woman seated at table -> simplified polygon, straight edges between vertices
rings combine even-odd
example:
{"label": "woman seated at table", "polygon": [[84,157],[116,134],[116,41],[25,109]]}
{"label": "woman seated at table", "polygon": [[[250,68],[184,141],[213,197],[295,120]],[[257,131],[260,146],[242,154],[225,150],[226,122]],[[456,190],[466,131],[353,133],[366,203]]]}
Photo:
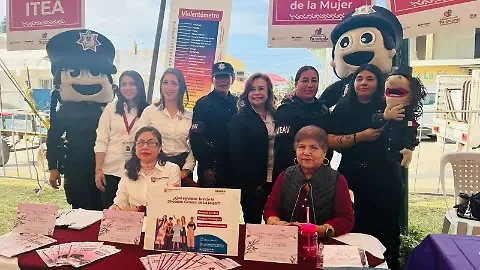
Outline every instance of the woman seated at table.
{"label": "woman seated at table", "polygon": [[264,209],[264,219],[268,225],[296,225],[306,222],[306,208],[309,207],[310,222],[316,224],[319,238],[338,236],[348,233],[352,230],[354,222],[354,216],[346,179],[328,165],[328,161],[325,157],[327,150],[328,136],[324,130],[316,126],[310,125],[299,130],[294,139],[294,147],[296,152],[295,165],[288,168],[278,176]]}
{"label": "woman seated at table", "polygon": [[178,165],[170,162],[166,162],[167,157],[162,150],[162,137],[158,130],[152,127],[149,126],[139,129],[135,136],[135,142],[132,149],[132,158],[125,164],[126,170],[119,183],[119,187],[114,200],[114,204],[109,209],[133,211],[145,211],[147,190],[151,185],[155,185],[155,188],[162,187],[180,187],[180,169]]}

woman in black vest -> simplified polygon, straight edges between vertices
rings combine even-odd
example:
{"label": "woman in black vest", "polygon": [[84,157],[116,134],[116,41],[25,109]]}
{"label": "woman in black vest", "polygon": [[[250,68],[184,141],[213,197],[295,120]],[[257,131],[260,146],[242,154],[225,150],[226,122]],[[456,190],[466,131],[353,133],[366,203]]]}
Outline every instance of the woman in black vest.
{"label": "woman in black vest", "polygon": [[332,119],[329,131],[334,134],[351,134],[346,136],[339,136],[342,146],[342,158],[338,170],[346,177],[349,186],[355,196],[355,221],[354,232],[369,234],[379,239],[386,248],[385,257],[390,269],[400,269],[398,258],[400,241],[399,237],[400,231],[398,218],[403,196],[403,185],[401,177],[400,163],[388,156],[388,140],[382,133],[383,129],[373,129],[373,121],[372,117],[375,113],[383,112],[386,106],[384,98],[384,80],[382,72],[374,65],[368,64],[358,68],[354,74],[346,96],[338,103],[331,115]]}
{"label": "woman in black vest", "polygon": [[265,203],[267,198],[271,191],[273,179],[274,149],[275,129],[274,116],[275,112],[273,88],[271,81],[266,74],[256,73],[249,78],[246,82],[244,90],[239,99],[239,113],[235,114],[229,124],[229,146],[232,159],[232,175],[235,181],[236,187],[242,190],[241,202],[244,216],[244,221],[247,223],[260,224]]}
{"label": "woman in black vest", "polygon": [[325,131],[316,126],[303,127],[295,136],[294,145],[297,165],[289,167],[280,174],[266,203],[264,211],[264,218],[267,224],[282,225],[305,223],[307,219],[306,207],[309,207],[310,221],[317,225],[317,232],[320,238],[330,237],[342,235],[351,231],[354,221],[352,205],[346,180],[343,176],[329,166],[325,165],[328,141],[328,137]]}

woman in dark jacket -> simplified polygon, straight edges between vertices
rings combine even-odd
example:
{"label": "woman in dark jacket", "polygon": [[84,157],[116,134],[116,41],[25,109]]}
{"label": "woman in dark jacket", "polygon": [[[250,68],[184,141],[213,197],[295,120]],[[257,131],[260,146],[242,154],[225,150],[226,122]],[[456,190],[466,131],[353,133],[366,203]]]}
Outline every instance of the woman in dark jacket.
{"label": "woman in dark jacket", "polygon": [[229,124],[229,147],[232,159],[232,175],[234,179],[236,187],[242,189],[241,201],[245,223],[261,224],[264,205],[273,185],[273,176],[275,127],[274,118],[275,113],[273,87],[271,81],[267,75],[259,73],[255,73],[246,82],[244,90],[239,99],[239,113],[235,114]]}
{"label": "woman in dark jacket", "polygon": [[386,248],[385,257],[390,269],[399,269],[399,237],[400,231],[398,218],[403,196],[403,187],[399,162],[390,158],[387,154],[388,148],[387,144],[388,140],[382,133],[383,129],[373,129],[373,114],[384,111],[386,105],[383,97],[384,93],[384,80],[382,72],[374,65],[368,64],[358,68],[354,74],[346,96],[338,103],[331,115],[331,125],[329,125],[329,132],[335,134],[351,134],[346,136],[340,136],[338,141],[342,142],[341,148],[342,158],[338,170],[347,180],[349,188],[353,191],[355,198],[355,225],[353,231],[372,235],[378,238]]}

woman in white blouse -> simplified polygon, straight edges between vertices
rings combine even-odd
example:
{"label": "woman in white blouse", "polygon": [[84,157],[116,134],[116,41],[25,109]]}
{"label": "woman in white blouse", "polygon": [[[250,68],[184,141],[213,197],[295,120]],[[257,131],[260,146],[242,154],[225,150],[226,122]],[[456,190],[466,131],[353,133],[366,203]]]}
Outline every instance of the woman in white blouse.
{"label": "woman in white blouse", "polygon": [[96,166],[95,175],[96,186],[101,192],[102,204],[104,209],[108,209],[113,203],[120,179],[123,174],[125,163],[131,156],[131,150],[134,140],[134,136],[137,131],[142,125],[139,120],[140,116],[147,105],[145,94],[145,89],[144,82],[140,74],[135,71],[124,71],[119,78],[119,91],[117,91],[118,99],[108,104],[105,108],[101,116],[97,130],[97,137],[95,147]]}
{"label": "woman in white blouse", "polygon": [[142,114],[141,119],[143,124],[154,127],[159,130],[162,135],[163,141],[163,150],[168,157],[168,160],[178,165],[182,170],[181,172],[182,186],[196,186],[191,177],[195,166],[195,160],[189,144],[189,132],[192,121],[192,112],[184,109],[184,96],[188,90],[184,76],[180,70],[172,68],[168,68],[163,74],[161,78],[161,97],[160,101],[147,107]]}
{"label": "woman in white blouse", "polygon": [[117,193],[113,204],[110,208],[116,210],[139,211],[145,211],[147,204],[147,189],[152,188],[160,190],[166,187],[180,187],[180,168],[176,164],[166,161],[166,156],[162,150],[162,137],[158,130],[152,127],[142,127],[136,134],[131,158],[126,165],[126,170],[120,181]]}

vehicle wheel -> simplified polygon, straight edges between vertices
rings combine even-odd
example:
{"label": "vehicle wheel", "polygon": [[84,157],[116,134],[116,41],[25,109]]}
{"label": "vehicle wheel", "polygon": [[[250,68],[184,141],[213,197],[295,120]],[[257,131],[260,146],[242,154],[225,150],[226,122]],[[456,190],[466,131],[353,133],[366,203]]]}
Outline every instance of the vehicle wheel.
{"label": "vehicle wheel", "polygon": [[10,147],[7,142],[3,139],[0,142],[0,166],[4,166],[3,165],[8,163],[9,158],[10,154]]}

